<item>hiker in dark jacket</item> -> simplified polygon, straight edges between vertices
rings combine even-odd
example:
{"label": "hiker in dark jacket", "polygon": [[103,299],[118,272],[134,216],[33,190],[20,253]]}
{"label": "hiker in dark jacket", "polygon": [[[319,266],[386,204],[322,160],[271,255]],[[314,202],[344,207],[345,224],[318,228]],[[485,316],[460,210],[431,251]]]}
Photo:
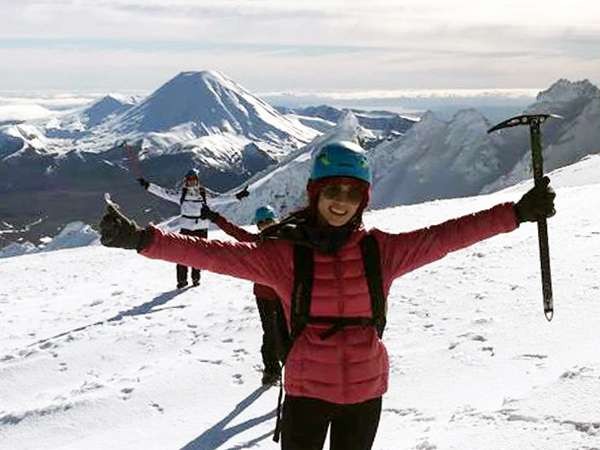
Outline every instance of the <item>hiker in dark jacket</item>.
{"label": "hiker in dark jacket", "polygon": [[[266,386],[273,385],[279,381],[281,373],[280,361],[282,348],[278,339],[287,333],[285,321],[280,300],[276,292],[268,286],[256,282],[253,289],[261,321],[263,333],[261,351],[263,366],[262,384]],[[252,233],[230,222],[220,214],[212,210],[205,204],[202,209],[202,216],[208,219],[229,235],[241,242],[259,242],[261,238],[259,233]],[[257,209],[253,220],[260,232],[268,227],[277,223],[277,217],[274,210],[269,206],[264,206]]]}
{"label": "hiker in dark jacket", "polygon": [[[151,226],[143,230],[111,205],[101,223],[101,242],[107,246],[135,249],[142,255],[151,258],[198,265],[207,270],[249,280],[272,287],[281,299],[289,330],[298,329],[298,318],[305,320],[287,356],[284,375],[285,396],[281,420],[282,450],[321,450],[330,429],[330,450],[368,450],[372,448],[379,422],[383,395],[388,390],[389,360],[377,323],[381,313],[374,311],[371,291],[379,289],[385,302],[393,281],[403,275],[485,239],[515,230],[523,222],[531,222],[554,215],[554,193],[549,187],[548,178],[525,194],[517,203],[505,202],[488,209],[410,232],[392,233],[362,227],[362,215],[369,199],[371,176],[366,153],[353,142],[334,142],[321,147],[316,155],[307,188],[309,204],[305,210],[264,230],[258,243],[225,242],[195,238],[164,232]],[[378,281],[368,274],[362,253],[362,242],[376,243],[379,266]],[[298,265],[313,264],[310,284],[297,284]],[[297,311],[298,298],[310,300],[308,312]],[[310,260],[295,257],[306,248],[313,254]]]}

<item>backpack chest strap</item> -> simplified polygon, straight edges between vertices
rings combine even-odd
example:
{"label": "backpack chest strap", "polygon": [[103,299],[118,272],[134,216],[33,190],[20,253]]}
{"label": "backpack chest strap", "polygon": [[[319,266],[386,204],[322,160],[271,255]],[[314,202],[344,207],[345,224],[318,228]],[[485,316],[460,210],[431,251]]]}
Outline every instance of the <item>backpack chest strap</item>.
{"label": "backpack chest strap", "polygon": [[326,324],[331,326],[318,335],[322,340],[326,340],[344,328],[351,326],[374,326],[374,320],[370,317],[356,317],[322,316],[311,316],[307,319],[309,324]]}

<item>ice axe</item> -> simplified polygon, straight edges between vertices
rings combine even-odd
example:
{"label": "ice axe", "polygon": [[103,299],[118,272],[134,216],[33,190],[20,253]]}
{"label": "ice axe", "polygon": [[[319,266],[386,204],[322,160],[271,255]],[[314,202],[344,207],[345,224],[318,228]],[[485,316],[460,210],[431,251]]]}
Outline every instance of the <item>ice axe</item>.
{"label": "ice axe", "polygon": [[[562,117],[554,114],[527,114],[514,117],[506,120],[489,129],[488,133],[505,128],[523,125],[529,125],[530,131],[530,138],[532,157],[532,162],[535,187],[539,186],[542,181],[543,175],[543,161],[540,126],[550,118],[562,119]],[[545,316],[548,321],[552,320],[554,313],[549,250],[547,221],[545,217],[539,217],[537,221],[542,281],[544,312]]]}

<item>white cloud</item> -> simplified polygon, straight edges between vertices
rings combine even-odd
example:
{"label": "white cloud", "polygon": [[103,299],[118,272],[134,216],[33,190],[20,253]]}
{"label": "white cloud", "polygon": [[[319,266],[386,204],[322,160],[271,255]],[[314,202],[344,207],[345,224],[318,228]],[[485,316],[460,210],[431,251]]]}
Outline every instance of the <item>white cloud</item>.
{"label": "white cloud", "polygon": [[52,115],[51,111],[39,105],[18,105],[10,105],[0,106],[0,122],[11,121],[26,121],[48,117]]}
{"label": "white cloud", "polygon": [[600,3],[583,0],[549,2],[538,0],[489,2],[429,0],[354,0],[291,0],[215,1],[178,0],[167,2],[157,0],[26,0],[19,2],[0,2],[0,15],[11,18],[0,30],[0,59],[3,65],[3,85],[13,88],[60,87],[67,88],[150,89],[182,70],[215,69],[222,70],[253,89],[370,89],[485,87],[540,87],[562,77],[578,79],[597,77],[600,72],[600,21]]}

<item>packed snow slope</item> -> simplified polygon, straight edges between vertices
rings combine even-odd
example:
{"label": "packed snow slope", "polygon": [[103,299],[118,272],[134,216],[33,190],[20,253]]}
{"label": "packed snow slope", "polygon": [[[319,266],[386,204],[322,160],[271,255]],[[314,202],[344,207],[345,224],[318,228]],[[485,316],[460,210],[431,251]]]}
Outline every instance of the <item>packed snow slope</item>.
{"label": "packed snow slope", "polygon": [[[175,265],[141,257],[133,252],[93,246],[2,259],[0,270],[0,449],[105,449],[108,442],[117,449],[276,449],[271,437],[278,389],[260,389],[260,324],[249,282],[204,272],[200,288],[175,291]],[[500,235],[452,255],[401,278],[392,286],[385,339],[391,360],[390,389],[384,398],[381,423],[374,448],[380,450],[527,450],[600,449],[600,364],[598,328],[600,317],[600,157],[592,156],[553,175],[558,213],[549,223],[556,315],[550,324],[543,316],[535,224],[525,224],[512,233]],[[491,195],[440,201],[367,213],[366,224],[391,231],[407,231],[518,198],[530,185],[524,184]],[[212,232],[210,238],[224,238],[220,233]]]}

